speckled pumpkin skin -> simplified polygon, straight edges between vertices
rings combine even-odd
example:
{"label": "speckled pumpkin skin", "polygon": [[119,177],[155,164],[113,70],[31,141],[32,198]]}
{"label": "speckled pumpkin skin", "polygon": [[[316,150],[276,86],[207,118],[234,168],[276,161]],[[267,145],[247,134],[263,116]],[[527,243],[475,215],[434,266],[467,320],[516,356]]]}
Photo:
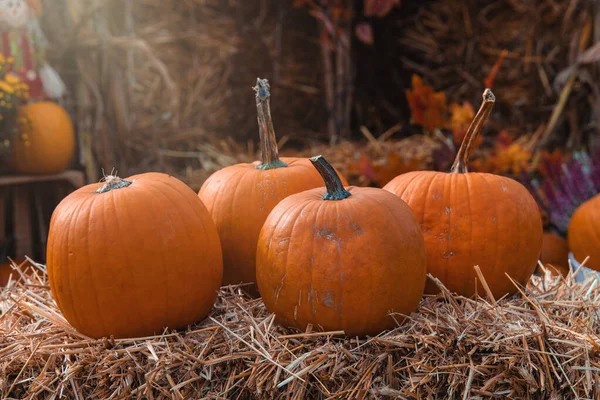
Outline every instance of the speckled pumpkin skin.
{"label": "speckled pumpkin skin", "polygon": [[[447,173],[428,171],[420,171],[400,175],[383,188],[399,196],[410,206],[421,226],[427,250],[429,273],[441,280],[448,289],[464,296],[472,296],[476,291],[476,273],[473,267],[478,264],[495,298],[518,291],[506,276],[507,274],[520,284],[525,285],[534,271],[541,251],[543,229],[538,205],[525,187],[510,178],[484,173]],[[439,289],[428,279],[425,293],[436,293]],[[477,284],[477,293],[484,294],[482,285]]]}
{"label": "speckled pumpkin skin", "polygon": [[[265,304],[283,326],[304,330],[309,323],[328,331],[343,330],[350,336],[374,335],[397,325],[388,313],[392,311],[408,316],[418,305],[423,294],[426,276],[426,258],[423,238],[417,221],[408,206],[398,198],[380,189],[349,187],[350,197],[337,201],[323,201],[324,188],[315,189],[291,196],[279,203],[268,217],[260,233],[257,252],[257,282]],[[400,322],[404,317],[396,315]]]}

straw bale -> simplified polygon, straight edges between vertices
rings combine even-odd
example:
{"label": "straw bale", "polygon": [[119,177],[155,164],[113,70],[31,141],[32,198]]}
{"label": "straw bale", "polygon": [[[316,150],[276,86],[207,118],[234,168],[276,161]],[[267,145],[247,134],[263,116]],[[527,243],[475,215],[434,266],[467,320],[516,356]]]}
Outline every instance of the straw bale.
{"label": "straw bale", "polygon": [[597,279],[589,276],[582,284],[560,277],[534,277],[520,294],[501,299],[468,299],[451,294],[440,284],[441,294],[424,298],[418,310],[396,329],[368,339],[344,338],[340,332],[322,332],[316,327],[303,333],[283,329],[265,309],[261,300],[244,297],[239,287],[223,287],[213,312],[207,319],[183,331],[168,331],[153,337],[134,339],[89,339],[72,330],[61,315],[52,299],[43,265],[37,265],[38,271],[26,280],[12,283],[0,292],[0,391],[1,398],[140,399],[249,398],[331,399],[386,398],[422,399],[512,398],[529,399],[598,398],[600,394],[600,327],[598,310],[600,290]]}

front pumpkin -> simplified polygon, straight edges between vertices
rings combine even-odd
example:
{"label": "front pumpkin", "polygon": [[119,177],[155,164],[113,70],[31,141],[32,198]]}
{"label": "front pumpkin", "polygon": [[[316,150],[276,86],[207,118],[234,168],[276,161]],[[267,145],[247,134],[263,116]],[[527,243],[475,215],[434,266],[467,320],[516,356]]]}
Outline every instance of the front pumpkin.
{"label": "front pumpkin", "polygon": [[257,283],[267,309],[274,313],[282,325],[303,330],[310,324],[328,331],[342,330],[349,336],[374,335],[397,325],[389,313],[396,312],[396,320],[400,321],[417,307],[423,294],[426,276],[426,259],[424,241],[417,222],[409,207],[397,197],[380,189],[350,187],[346,190],[333,169],[322,157],[315,157],[314,162],[327,183],[327,193],[323,198],[324,188],[319,188],[290,196],[277,205],[267,219],[260,233],[257,251]]}
{"label": "front pumpkin", "polygon": [[94,338],[107,336],[122,337],[138,337],[161,333],[164,328],[179,329],[204,318],[213,306],[222,277],[222,258],[218,234],[207,210],[192,190],[176,178],[157,173],[148,173],[130,177],[126,181],[110,176],[105,183],[88,185],[70,194],[56,208],[51,219],[47,250],[47,267],[51,289],[58,306],[66,318],[77,331]]}
{"label": "front pumpkin", "polygon": [[[468,173],[466,166],[471,149],[483,124],[491,111],[494,101],[492,91],[486,90],[482,106],[470,127],[460,149],[451,173],[429,171],[408,173],[395,178],[384,187],[407,202],[417,217],[424,235],[428,258],[428,272],[440,279],[449,290],[464,296],[472,296],[475,292],[484,293],[482,285],[476,286],[476,273],[473,266],[479,266],[494,296],[498,297],[518,291],[506,275],[522,285],[526,284],[535,269],[542,245],[542,221],[537,203],[524,186],[510,178],[484,173]],[[425,293],[437,293],[437,287],[428,280]]]}
{"label": "front pumpkin", "polygon": [[[266,80],[259,79],[255,89],[262,150],[262,162],[236,164],[216,172],[207,179],[199,192],[199,196],[210,212],[218,230],[223,250],[224,270],[223,284],[255,283],[256,279],[256,248],[261,227],[271,211],[280,201],[293,194],[322,186],[324,182],[307,158],[279,158],[275,135],[271,119],[269,102],[270,98],[269,86]],[[256,289],[254,285],[247,287],[250,293],[256,294]]]}

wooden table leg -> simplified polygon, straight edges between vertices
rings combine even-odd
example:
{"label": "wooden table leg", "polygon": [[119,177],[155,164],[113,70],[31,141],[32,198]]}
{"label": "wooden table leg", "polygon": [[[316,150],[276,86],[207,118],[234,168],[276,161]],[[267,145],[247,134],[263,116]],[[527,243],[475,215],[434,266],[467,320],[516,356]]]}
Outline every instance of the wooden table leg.
{"label": "wooden table leg", "polygon": [[20,259],[26,256],[32,256],[32,230],[30,210],[30,203],[29,188],[25,185],[18,185],[13,188],[14,227],[16,247],[16,258]]}

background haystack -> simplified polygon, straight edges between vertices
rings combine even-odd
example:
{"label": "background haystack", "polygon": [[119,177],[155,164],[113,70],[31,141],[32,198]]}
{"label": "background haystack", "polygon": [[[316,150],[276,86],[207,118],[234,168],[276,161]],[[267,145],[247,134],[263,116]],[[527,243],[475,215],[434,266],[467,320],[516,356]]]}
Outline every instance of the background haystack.
{"label": "background haystack", "polygon": [[43,26],[52,48],[49,53],[51,60],[67,81],[70,91],[67,101],[79,128],[81,163],[85,164],[89,182],[98,180],[101,167],[108,171],[116,167],[122,175],[149,170],[160,170],[186,178],[193,174],[192,169],[212,170],[228,163],[236,152],[248,153],[247,139],[256,136],[257,131],[252,86],[257,76],[269,77],[274,86],[287,88],[277,91],[277,103],[272,107],[280,132],[294,131],[301,136],[308,130],[318,131],[318,123],[304,121],[318,112],[318,106],[308,99],[317,95],[318,65],[310,56],[311,49],[318,52],[318,46],[309,35],[296,29],[310,30],[313,18],[285,3],[256,2],[125,0],[60,0],[44,13]]}
{"label": "background haystack", "polygon": [[[277,133],[286,143],[283,150],[310,149],[314,144],[327,142],[330,118],[325,97],[327,80],[323,56],[323,17],[336,11],[318,0],[315,8],[294,6],[305,2],[264,0],[238,1],[200,0],[178,1],[140,0],[60,0],[47,5],[42,24],[51,44],[50,59],[67,80],[70,92],[67,102],[78,124],[82,164],[86,166],[89,181],[97,181],[101,169],[117,168],[122,175],[148,170],[160,170],[177,175],[197,189],[209,173],[222,166],[256,157],[255,109],[250,88],[257,76],[269,78],[273,87],[273,110]],[[487,134],[489,142],[502,129],[515,136],[532,135],[534,148],[591,148],[598,116],[598,48],[597,7],[593,1],[527,1],[440,0],[423,2],[401,2],[384,17],[366,16],[363,1],[333,2],[353,11],[352,25],[342,27],[339,35],[348,35],[352,68],[349,93],[354,93],[349,139],[364,139],[365,129],[376,138],[385,133],[387,141],[421,132],[421,127],[413,125],[405,94],[415,73],[453,102],[477,105],[484,86],[493,86],[498,100]],[[369,45],[357,39],[353,27],[366,21],[373,26],[373,43]],[[357,154],[362,146],[354,142]]]}

